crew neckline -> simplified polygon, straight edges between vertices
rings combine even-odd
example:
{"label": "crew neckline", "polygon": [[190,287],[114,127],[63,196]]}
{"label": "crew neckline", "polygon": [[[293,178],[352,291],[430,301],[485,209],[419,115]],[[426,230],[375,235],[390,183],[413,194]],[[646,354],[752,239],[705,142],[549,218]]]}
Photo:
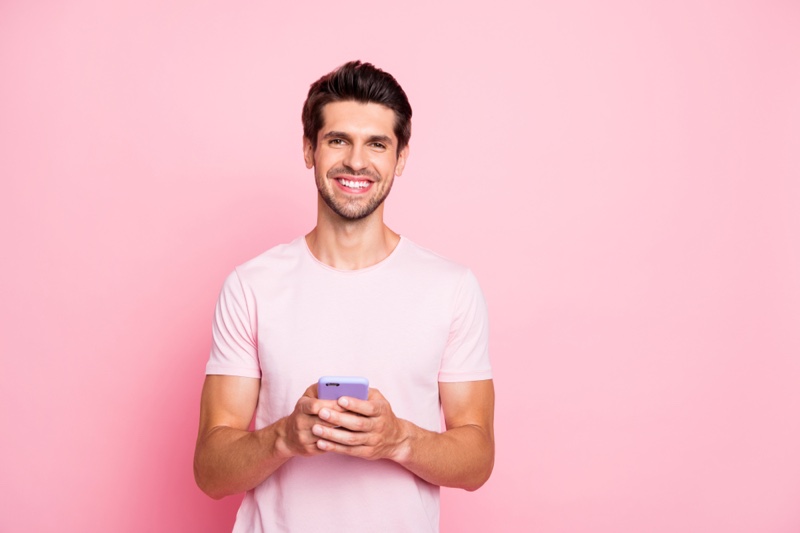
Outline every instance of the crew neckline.
{"label": "crew neckline", "polygon": [[364,268],[356,269],[338,269],[327,264],[318,259],[313,253],[308,245],[305,235],[300,237],[308,257],[316,264],[326,270],[333,272],[347,275],[351,275],[369,272],[377,269],[389,263],[398,253],[401,247],[405,246],[406,238],[400,233],[398,243],[390,253],[383,259],[373,265]]}

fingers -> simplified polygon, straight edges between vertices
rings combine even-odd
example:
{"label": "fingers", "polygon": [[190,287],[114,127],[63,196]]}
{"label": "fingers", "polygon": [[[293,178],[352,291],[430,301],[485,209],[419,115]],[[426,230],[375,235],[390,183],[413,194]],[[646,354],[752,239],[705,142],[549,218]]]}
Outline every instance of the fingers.
{"label": "fingers", "polygon": [[290,416],[283,419],[282,430],[279,429],[279,438],[276,442],[276,449],[290,457],[295,456],[308,456],[323,453],[321,449],[317,447],[316,442],[318,438],[312,434],[311,429],[312,426],[307,424],[307,417],[301,415],[299,416]]}
{"label": "fingers", "polygon": [[320,411],[324,409],[326,413],[340,413],[345,410],[333,400],[321,400],[316,397],[316,383],[307,388],[303,396],[297,401],[294,412],[285,419],[282,442],[292,455],[316,455],[324,452],[317,444],[318,438],[312,432],[312,427],[317,426],[329,428],[333,428],[334,424],[319,417]]}
{"label": "fingers", "polygon": [[359,446],[367,444],[368,435],[364,433],[355,432],[344,429],[327,427],[320,425],[315,425],[312,429],[313,435],[319,439],[345,445],[349,447],[354,446]]}
{"label": "fingers", "polygon": [[333,407],[323,406],[316,415],[322,423],[314,424],[310,431],[317,440],[316,447],[323,452],[331,452],[373,460],[381,458],[391,457],[402,437],[401,427],[388,402],[377,389],[370,389],[369,400],[361,400],[350,397],[340,397]]}
{"label": "fingers", "polygon": [[[383,405],[387,403],[383,396],[375,389],[370,389],[370,398],[367,400],[361,400],[356,398],[346,397],[340,397],[337,401],[338,406],[349,411],[365,416],[370,417],[380,416],[383,410]],[[373,395],[373,391],[378,394]]]}
{"label": "fingers", "polygon": [[386,447],[379,444],[380,440],[377,435],[354,432],[336,428],[325,428],[321,426],[314,426],[312,432],[319,438],[315,444],[321,454],[329,452],[372,460],[382,459],[388,457]]}
{"label": "fingers", "polygon": [[348,412],[338,412],[324,408],[319,412],[319,417],[322,423],[314,425],[311,430],[314,435],[322,439],[347,446],[374,446],[385,440],[386,423],[383,419],[367,417]]}
{"label": "fingers", "polygon": [[371,459],[387,456],[386,452],[391,450],[396,420],[387,401],[377,389],[370,389],[368,401],[350,397],[343,397],[336,400],[320,400],[317,396],[316,384],[310,386],[298,401],[293,414],[289,416],[286,439],[289,447],[295,450],[294,455],[317,455],[322,453],[331,452]]}
{"label": "fingers", "polygon": [[381,454],[383,447],[374,445],[371,441],[375,440],[375,436],[363,433],[351,432],[343,429],[333,428],[327,428],[316,425],[312,431],[318,438],[316,446],[320,453],[325,453],[329,452],[372,460],[379,459],[385,457]]}
{"label": "fingers", "polygon": [[302,414],[310,416],[317,416],[321,409],[325,408],[337,411],[342,412],[346,409],[337,404],[335,400],[321,400],[304,396],[297,402],[297,407]]}
{"label": "fingers", "polygon": [[362,446],[349,446],[321,439],[315,444],[321,453],[331,452],[354,457],[358,457],[369,460],[374,460],[383,458],[376,453],[376,449],[374,447]]}
{"label": "fingers", "polygon": [[341,412],[326,408],[322,408],[318,415],[324,426],[333,427],[341,427],[347,430],[357,432],[368,432],[372,431],[377,427],[378,423],[377,419],[371,418],[348,412]]}

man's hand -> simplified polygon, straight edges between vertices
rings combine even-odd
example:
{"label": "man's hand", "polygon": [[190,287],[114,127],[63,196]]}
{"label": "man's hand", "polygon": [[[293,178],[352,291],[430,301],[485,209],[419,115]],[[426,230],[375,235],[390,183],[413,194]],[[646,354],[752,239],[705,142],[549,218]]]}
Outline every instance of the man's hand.
{"label": "man's hand", "polygon": [[345,397],[339,398],[334,408],[323,407],[318,413],[319,423],[313,425],[312,432],[317,439],[315,447],[322,451],[328,451],[373,460],[385,458],[400,462],[407,439],[407,422],[397,418],[394,414],[389,403],[379,390],[370,387],[367,400]]}
{"label": "man's hand", "polygon": [[320,411],[327,413],[344,411],[334,400],[324,400],[318,399],[317,384],[313,384],[307,388],[302,397],[298,400],[292,413],[279,421],[277,432],[276,449],[280,455],[289,458],[295,456],[309,456],[318,455],[328,450],[318,446],[319,437],[312,432],[312,428],[316,426],[328,428],[334,428],[333,424],[319,417]]}

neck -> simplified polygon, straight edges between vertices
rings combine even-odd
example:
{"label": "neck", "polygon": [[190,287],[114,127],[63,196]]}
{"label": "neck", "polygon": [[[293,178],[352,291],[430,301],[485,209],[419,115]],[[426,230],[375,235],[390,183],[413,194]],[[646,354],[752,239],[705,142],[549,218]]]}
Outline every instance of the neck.
{"label": "neck", "polygon": [[369,267],[387,258],[398,244],[401,237],[383,223],[383,204],[376,211],[363,219],[353,221],[343,219],[328,209],[319,208],[318,213],[317,226],[305,237],[309,248],[313,255],[324,264],[340,270],[355,270]]}

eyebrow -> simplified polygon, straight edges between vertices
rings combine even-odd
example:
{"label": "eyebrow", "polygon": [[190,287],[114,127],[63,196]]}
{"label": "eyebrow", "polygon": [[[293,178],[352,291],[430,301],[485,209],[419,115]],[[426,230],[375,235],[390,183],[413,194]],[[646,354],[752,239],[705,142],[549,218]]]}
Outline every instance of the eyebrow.
{"label": "eyebrow", "polygon": [[[384,135],[372,135],[367,138],[367,143],[378,142],[385,144],[389,146],[393,145],[393,142],[390,136]],[[323,139],[340,138],[350,141],[352,141],[351,135],[345,132],[337,131],[330,131],[323,135]]]}

